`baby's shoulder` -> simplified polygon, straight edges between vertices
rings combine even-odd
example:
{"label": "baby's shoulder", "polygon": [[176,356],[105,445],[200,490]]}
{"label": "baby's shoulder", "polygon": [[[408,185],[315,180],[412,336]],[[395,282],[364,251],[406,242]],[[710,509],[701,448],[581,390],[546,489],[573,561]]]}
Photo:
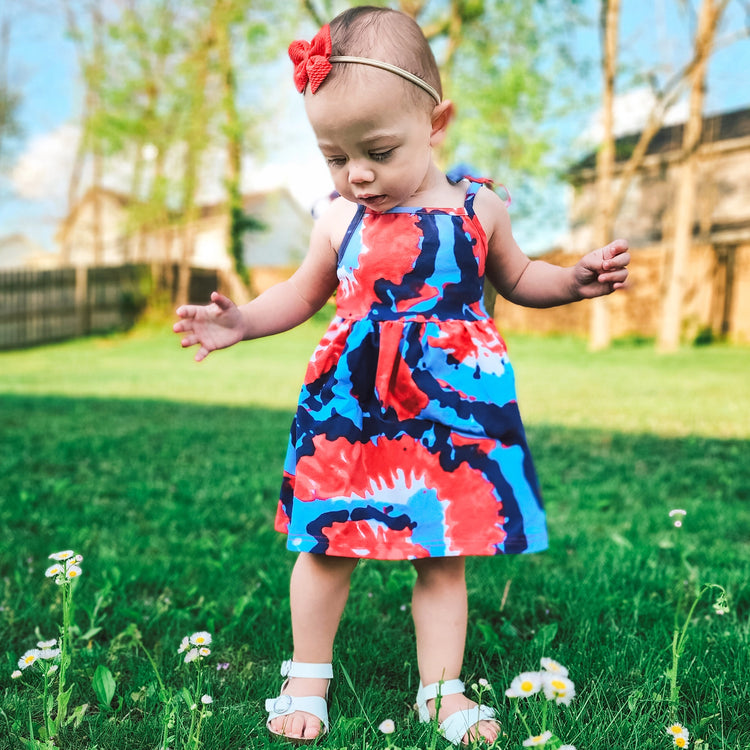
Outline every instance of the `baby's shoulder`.
{"label": "baby's shoulder", "polygon": [[338,196],[316,221],[316,231],[327,237],[332,249],[338,250],[351,223],[357,211],[357,204]]}
{"label": "baby's shoulder", "polygon": [[475,213],[487,236],[490,237],[495,231],[504,226],[509,222],[509,215],[505,201],[488,186],[484,185],[476,192],[473,205]]}

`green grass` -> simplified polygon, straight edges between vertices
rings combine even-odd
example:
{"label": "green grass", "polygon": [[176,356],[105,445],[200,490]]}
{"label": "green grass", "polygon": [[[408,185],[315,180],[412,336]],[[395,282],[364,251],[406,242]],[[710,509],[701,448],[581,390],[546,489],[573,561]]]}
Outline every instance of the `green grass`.
{"label": "green grass", "polygon": [[[206,674],[215,703],[204,732],[205,749],[285,747],[267,738],[262,701],[279,690],[278,663],[289,653],[288,578],[294,559],[272,527],[287,432],[305,364],[325,325],[325,315],[292,332],[213,355],[197,366],[163,322],[122,334],[0,354],[0,630],[4,655],[0,672],[0,748],[21,748],[30,721],[41,723],[40,704],[31,688],[9,678],[21,653],[55,634],[60,616],[57,588],[43,576],[48,553],[71,546],[84,555],[84,575],[76,586],[76,623],[87,636],[76,644],[72,706],[90,704],[81,724],[63,730],[60,748],[156,748],[161,733],[152,667],[130,637],[135,624],[169,685],[187,685],[194,674],[175,652],[183,635],[205,628],[215,636]],[[691,730],[691,747],[747,750],[750,662],[750,394],[750,350],[707,346],[662,358],[646,347],[625,343],[593,356],[578,339],[509,338],[519,385],[519,396],[547,503],[552,543],[549,553],[526,557],[469,561],[470,623],[465,673],[468,682],[484,676],[496,687],[494,702],[514,750],[527,735],[503,693],[513,676],[549,655],[569,667],[579,695],[570,707],[556,712],[558,734],[581,750],[607,747],[670,748],[667,678],[675,611],[705,582],[726,587],[732,611],[718,618],[708,597],[698,606],[680,667],[681,719]],[[413,571],[408,563],[365,562],[358,568],[337,643],[331,733],[318,746],[330,748],[386,748],[389,742],[375,728],[387,717],[398,723],[390,744],[403,748],[432,748],[433,736],[409,711],[418,681],[409,609]],[[118,683],[112,707],[99,707],[90,680],[99,664],[107,665]],[[678,533],[667,512],[676,506],[689,511]]]}

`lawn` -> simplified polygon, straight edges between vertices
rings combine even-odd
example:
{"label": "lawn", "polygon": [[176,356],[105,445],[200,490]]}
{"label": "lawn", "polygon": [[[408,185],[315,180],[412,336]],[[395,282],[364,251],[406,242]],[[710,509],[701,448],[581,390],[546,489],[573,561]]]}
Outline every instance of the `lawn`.
{"label": "lawn", "polygon": [[[23,739],[43,724],[42,675],[30,667],[19,680],[10,678],[22,653],[57,634],[62,615],[61,589],[44,576],[49,553],[69,548],[84,555],[83,574],[74,587],[75,640],[68,683],[74,685],[69,707],[75,718],[61,730],[56,747],[93,750],[159,747],[165,718],[172,747],[182,747],[192,718],[203,714],[201,747],[215,749],[285,747],[267,737],[262,702],[279,691],[278,664],[289,656],[288,577],[294,558],[271,528],[290,420],[307,359],[325,326],[324,314],[294,332],[213,355],[199,366],[181,349],[167,322],[146,324],[126,333],[0,354],[0,632],[4,654],[0,676],[0,748],[24,748]],[[551,549],[537,556],[469,561],[470,623],[464,676],[470,684],[484,677],[495,688],[483,698],[495,706],[507,735],[500,747],[516,750],[530,734],[504,690],[520,671],[537,670],[544,655],[567,665],[578,696],[550,713],[556,734],[579,749],[668,748],[673,631],[705,583],[726,589],[730,611],[716,614],[718,588],[706,591],[691,616],[677,674],[677,718],[691,730],[690,746],[716,750],[747,750],[750,661],[750,349],[713,347],[687,349],[667,358],[634,343],[620,343],[604,353],[590,354],[583,342],[569,338],[509,337],[521,402],[549,513]],[[418,681],[409,609],[413,571],[408,563],[360,563],[337,643],[330,734],[317,745],[328,748],[428,748],[448,746],[409,712]],[[187,665],[177,651],[184,636],[202,630],[212,633],[211,656]],[[184,685],[194,695],[199,688],[215,701],[192,712],[179,692]],[[535,731],[539,695],[519,704]],[[101,668],[111,675],[110,701],[102,700]],[[387,737],[376,728],[385,719],[393,719],[397,730]],[[681,529],[673,526],[672,509],[685,509]]]}

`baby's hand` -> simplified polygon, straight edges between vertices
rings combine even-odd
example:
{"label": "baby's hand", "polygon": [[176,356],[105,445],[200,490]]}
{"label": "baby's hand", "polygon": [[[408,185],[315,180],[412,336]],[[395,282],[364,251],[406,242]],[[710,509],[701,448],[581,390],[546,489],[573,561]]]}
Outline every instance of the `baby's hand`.
{"label": "baby's hand", "polygon": [[628,274],[627,266],[630,261],[627,241],[623,239],[617,239],[604,247],[589,253],[580,260],[575,268],[575,281],[580,298],[591,298],[609,294],[616,290],[625,287]]}
{"label": "baby's hand", "polygon": [[231,346],[243,339],[243,320],[242,313],[230,299],[214,291],[211,296],[211,304],[205,306],[191,305],[183,305],[177,309],[176,313],[180,319],[173,327],[173,332],[187,334],[180,340],[183,348],[200,345],[194,360],[199,362],[206,358],[210,352]]}

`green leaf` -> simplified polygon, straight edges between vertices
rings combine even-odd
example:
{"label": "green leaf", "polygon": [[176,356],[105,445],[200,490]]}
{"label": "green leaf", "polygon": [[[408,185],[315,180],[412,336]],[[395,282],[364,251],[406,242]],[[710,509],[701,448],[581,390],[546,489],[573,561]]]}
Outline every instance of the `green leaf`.
{"label": "green leaf", "polygon": [[93,688],[98,700],[101,705],[109,707],[114,696],[116,685],[115,680],[110,670],[104,665],[98,665],[95,671],[92,681]]}
{"label": "green leaf", "polygon": [[546,647],[552,643],[556,636],[558,631],[558,623],[554,622],[542,626],[532,641],[535,643],[541,645],[543,651]]}
{"label": "green leaf", "polygon": [[190,693],[187,688],[183,687],[181,690],[181,694],[189,709],[196,704],[196,702],[193,697]]}
{"label": "green leaf", "polygon": [[58,712],[55,722],[58,729],[63,725],[67,715],[67,709],[74,686],[72,684],[67,690],[59,692],[57,700]]}

